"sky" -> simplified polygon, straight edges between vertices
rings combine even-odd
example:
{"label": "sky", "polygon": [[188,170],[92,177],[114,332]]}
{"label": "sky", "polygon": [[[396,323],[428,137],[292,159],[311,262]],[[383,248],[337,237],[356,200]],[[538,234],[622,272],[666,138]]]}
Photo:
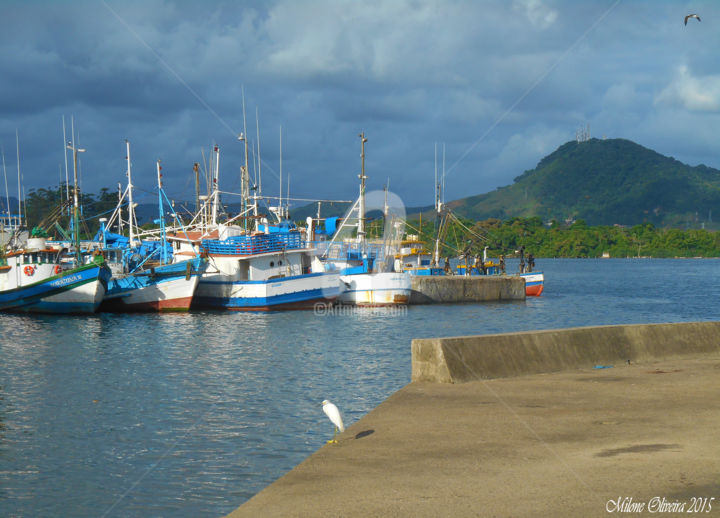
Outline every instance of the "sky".
{"label": "sky", "polygon": [[[237,193],[244,149],[237,136],[245,130],[252,149],[259,147],[263,195],[278,196],[280,171],[286,196],[288,175],[294,207],[315,199],[352,200],[357,196],[360,167],[360,132],[366,133],[367,190],[382,189],[387,182],[407,207],[433,204],[435,167],[441,168],[445,148],[445,197],[448,201],[505,186],[588,126],[592,137],[625,138],[686,163],[720,168],[720,3],[715,1],[563,0],[456,1],[450,0],[133,1],[0,1],[0,144],[4,152],[10,196],[17,194],[16,131],[18,136],[23,190],[54,187],[64,180],[63,116],[69,141],[72,117],[80,153],[80,180],[83,191],[97,193],[103,186],[113,191],[126,182],[125,139],[130,139],[134,185],[139,202],[154,200],[156,160],[162,159],[165,191],[174,199],[192,199],[195,189],[193,162],[205,169],[213,144],[220,148],[220,190]],[[697,13],[701,20],[682,21],[688,13]],[[259,175],[251,153],[250,176]]]}

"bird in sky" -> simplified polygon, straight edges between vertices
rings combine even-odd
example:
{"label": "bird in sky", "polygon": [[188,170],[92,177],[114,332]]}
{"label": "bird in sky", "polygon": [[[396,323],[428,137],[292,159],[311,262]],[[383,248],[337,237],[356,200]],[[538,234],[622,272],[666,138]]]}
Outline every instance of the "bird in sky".
{"label": "bird in sky", "polygon": [[684,24],[687,25],[688,19],[691,18],[696,18],[699,22],[701,21],[700,17],[696,14],[690,14],[684,17]]}
{"label": "bird in sky", "polygon": [[322,403],[324,413],[325,413],[334,425],[334,434],[332,440],[326,441],[329,443],[337,443],[336,436],[338,430],[342,433],[345,429],[342,419],[341,415],[337,407],[332,403],[325,399]]}

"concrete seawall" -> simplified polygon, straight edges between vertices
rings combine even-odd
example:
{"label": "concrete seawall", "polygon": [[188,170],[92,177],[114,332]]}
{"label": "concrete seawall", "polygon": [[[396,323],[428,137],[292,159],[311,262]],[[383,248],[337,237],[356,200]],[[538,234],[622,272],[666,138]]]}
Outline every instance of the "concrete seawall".
{"label": "concrete seawall", "polygon": [[[667,510],[694,511],[700,501],[703,516],[720,516],[716,446],[720,440],[720,377],[720,322],[613,326],[413,341],[413,382],[396,392],[339,436],[337,444],[328,444],[230,514],[230,518],[412,516],[417,518],[499,516],[527,517],[546,516],[606,517],[611,514],[680,516]],[[326,423],[327,439],[333,430],[318,405],[317,419]],[[613,369],[593,369],[596,363],[615,364]]]}
{"label": "concrete seawall", "polygon": [[410,304],[454,303],[511,300],[525,300],[525,282],[521,277],[505,276],[413,276]]}
{"label": "concrete seawall", "polygon": [[412,341],[412,382],[454,383],[552,372],[591,367],[597,364],[613,364],[674,358],[720,352],[720,322],[695,322],[689,323],[607,326],[448,338],[416,339]]}

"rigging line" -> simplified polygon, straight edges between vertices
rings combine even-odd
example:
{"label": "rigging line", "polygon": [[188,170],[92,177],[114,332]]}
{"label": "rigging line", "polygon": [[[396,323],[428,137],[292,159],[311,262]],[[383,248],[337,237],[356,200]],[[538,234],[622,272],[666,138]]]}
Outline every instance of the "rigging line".
{"label": "rigging line", "polygon": [[488,240],[487,236],[482,236],[481,234],[477,233],[462,223],[460,219],[451,212],[450,211],[449,215],[453,221],[459,225],[463,228],[470,234],[480,240],[484,241]]}
{"label": "rigging line", "polygon": [[[336,203],[354,203],[356,200],[332,200],[312,198],[297,198],[293,197],[289,198],[284,195],[283,200],[291,199],[289,200],[294,201],[304,201],[313,202]],[[240,193],[229,191],[217,191],[222,194],[239,196],[243,195]],[[262,198],[267,199],[278,199],[278,196],[271,196],[263,195]]]}
{"label": "rigging line", "polygon": [[540,75],[530,87],[498,118],[493,123],[481,136],[478,140],[471,145],[454,163],[448,170],[447,175],[474,149],[509,115],[514,111],[516,107],[546,79],[548,75],[558,67],[561,62],[565,60],[570,53],[587,37],[589,33],[597,27],[622,0],[616,0],[590,27],[586,29],[546,71]]}
{"label": "rigging line", "polygon": [[103,4],[113,15],[141,44],[147,48],[166,69],[174,77],[189,91],[204,108],[210,113],[236,138],[237,132],[183,79],[158,53],[155,49],[146,42],[119,14],[109,6],[105,0],[101,0]]}
{"label": "rigging line", "polygon": [[[458,248],[452,245],[444,239],[441,239],[441,244],[459,253],[462,251]],[[423,232],[413,225],[406,221],[404,226],[408,227],[418,233],[418,236],[422,237]],[[432,239],[432,237],[428,235],[428,239]],[[425,234],[430,234],[430,232],[426,232]]]}

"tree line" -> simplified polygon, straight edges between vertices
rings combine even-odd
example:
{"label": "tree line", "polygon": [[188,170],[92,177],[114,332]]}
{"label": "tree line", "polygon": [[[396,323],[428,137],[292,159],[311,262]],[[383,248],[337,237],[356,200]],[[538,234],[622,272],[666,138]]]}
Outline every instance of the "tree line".
{"label": "tree line", "polygon": [[[58,232],[56,224],[66,231],[70,228],[70,221],[72,217],[73,186],[68,189],[64,183],[54,188],[46,188],[30,189],[24,200],[24,215],[27,229],[41,229],[51,236],[57,236]],[[84,238],[94,235],[99,227],[99,218],[108,217],[117,205],[118,199],[117,192],[112,192],[107,188],[102,188],[98,194],[78,192],[81,220],[80,230]]]}
{"label": "tree line", "polygon": [[[445,237],[442,255],[453,256],[463,251],[476,255],[482,253],[482,249],[487,245],[489,256],[512,255],[524,245],[526,253],[533,253],[535,257],[550,258],[599,258],[605,256],[616,258],[641,257],[667,258],[672,257],[720,257],[720,232],[701,229],[656,228],[651,222],[628,227],[620,226],[588,226],[582,219],[568,225],[553,220],[548,226],[538,217],[520,218],[515,217],[504,221],[492,218],[480,221],[460,219],[460,224],[451,222]],[[421,238],[430,244],[434,233],[434,222],[428,222],[410,221],[410,226],[421,230]]]}
{"label": "tree line", "polygon": [[[477,221],[465,218],[450,218],[443,239],[442,257],[453,257],[465,252],[477,256],[487,246],[489,256],[512,255],[522,246],[536,257],[549,258],[598,258],[606,255],[617,258],[634,257],[720,257],[720,232],[701,229],[658,228],[649,222],[628,227],[615,225],[588,226],[583,219],[567,225],[554,220],[547,226],[539,217],[514,217],[506,220],[493,218]],[[31,189],[25,200],[26,226],[31,229],[39,225],[50,235],[57,235],[56,221],[62,229],[68,229],[71,215],[68,205],[66,185],[62,184],[54,188]],[[81,229],[86,236],[94,234],[99,226],[99,217],[108,217],[117,204],[117,193],[103,187],[98,194],[78,192],[84,224]],[[419,239],[431,246],[435,238],[435,221],[418,219],[407,220],[407,233],[418,235]],[[368,223],[370,237],[382,232],[382,222],[378,219]]]}

